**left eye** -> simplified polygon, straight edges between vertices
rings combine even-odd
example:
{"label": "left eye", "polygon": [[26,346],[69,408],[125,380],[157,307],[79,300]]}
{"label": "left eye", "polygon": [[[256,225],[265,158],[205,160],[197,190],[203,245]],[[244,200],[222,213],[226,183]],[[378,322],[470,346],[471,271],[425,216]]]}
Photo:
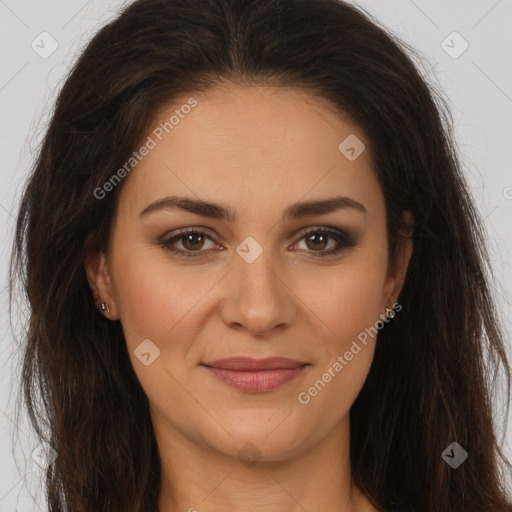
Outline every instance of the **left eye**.
{"label": "left eye", "polygon": [[[319,250],[327,249],[327,240],[339,240],[340,236],[331,233],[327,233],[324,231],[311,231],[301,237],[298,243],[304,241],[307,248],[313,250],[313,252],[317,252]],[[333,246],[336,247],[336,245]]]}
{"label": "left eye", "polygon": [[[319,254],[313,254],[314,257],[332,255],[337,253],[344,249],[355,245],[354,240],[347,234],[340,231],[323,228],[315,228],[303,233],[296,244],[304,241],[307,247],[306,252]],[[202,250],[206,241],[210,241],[215,246],[216,244],[212,237],[204,232],[196,229],[181,230],[178,234],[161,242],[162,247],[180,256],[189,257],[199,257],[203,256],[201,253],[207,252],[207,250]],[[335,241],[334,247],[328,247],[328,239]],[[174,246],[178,243],[181,243],[183,249],[179,249]]]}

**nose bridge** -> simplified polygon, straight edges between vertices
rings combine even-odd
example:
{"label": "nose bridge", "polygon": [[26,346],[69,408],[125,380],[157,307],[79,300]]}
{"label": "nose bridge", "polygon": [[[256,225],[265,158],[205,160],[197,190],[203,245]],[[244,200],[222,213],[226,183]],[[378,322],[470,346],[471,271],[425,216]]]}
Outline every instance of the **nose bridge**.
{"label": "nose bridge", "polygon": [[294,308],[292,299],[279,270],[280,266],[273,253],[271,248],[266,249],[253,238],[247,237],[237,248],[237,255],[230,281],[230,297],[229,304],[224,311],[224,321],[231,324],[242,325],[254,333],[264,333],[276,326],[291,321]]}
{"label": "nose bridge", "polygon": [[[274,280],[277,279],[275,270],[276,262],[272,255],[271,249],[264,249],[258,256],[253,259],[247,260],[241,255],[236,265],[241,284],[243,283],[247,289],[251,291],[253,295],[262,293],[273,295],[276,293]],[[254,248],[249,249],[252,257],[254,254]],[[247,244],[239,250],[241,251],[247,249]]]}
{"label": "nose bridge", "polygon": [[261,247],[254,239],[245,241],[236,249],[239,256],[236,266],[236,273],[239,279],[240,292],[240,299],[248,304],[252,303],[259,308],[263,307],[270,308],[272,302],[276,300],[276,295],[280,294],[279,287],[275,281],[278,280],[274,267],[276,267],[276,262],[274,258],[272,249]]}

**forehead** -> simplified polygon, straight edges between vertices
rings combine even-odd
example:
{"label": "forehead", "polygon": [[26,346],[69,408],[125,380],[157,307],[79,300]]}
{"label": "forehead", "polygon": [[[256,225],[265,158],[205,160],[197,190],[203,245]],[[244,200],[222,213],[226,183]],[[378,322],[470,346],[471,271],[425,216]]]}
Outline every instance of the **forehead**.
{"label": "forehead", "polygon": [[[183,95],[159,111],[142,143],[152,147],[130,173],[120,199],[135,208],[166,195],[187,195],[243,207],[248,201],[268,206],[267,200],[273,203],[290,203],[313,196],[340,193],[353,195],[355,199],[377,200],[372,195],[379,194],[380,189],[371,166],[369,144],[362,130],[326,100],[296,88],[261,86],[244,87],[231,85],[212,88],[202,93]],[[346,158],[347,143],[355,148],[359,156],[355,159]]]}

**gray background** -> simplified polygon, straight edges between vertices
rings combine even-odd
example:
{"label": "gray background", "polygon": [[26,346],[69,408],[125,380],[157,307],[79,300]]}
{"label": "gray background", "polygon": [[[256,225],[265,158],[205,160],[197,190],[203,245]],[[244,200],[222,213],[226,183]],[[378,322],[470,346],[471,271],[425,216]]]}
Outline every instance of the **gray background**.
{"label": "gray background", "polygon": [[[78,51],[103,24],[114,17],[122,1],[51,0],[39,2],[24,0],[0,0],[0,48],[1,54],[0,85],[1,126],[0,207],[1,281],[0,338],[1,342],[0,401],[0,451],[4,454],[0,461],[0,512],[47,510],[43,505],[42,471],[31,455],[37,445],[24,415],[16,428],[16,393],[19,380],[19,352],[13,338],[9,321],[6,281],[16,208],[23,183],[35,155],[51,111],[55,95]],[[460,0],[361,0],[357,2],[389,29],[424,54],[423,71],[431,81],[443,89],[450,102],[461,156],[467,178],[488,231],[490,250],[494,265],[497,300],[502,313],[510,357],[512,270],[512,175],[510,163],[512,96],[512,73],[510,49],[512,45],[512,0],[484,0],[471,2]],[[502,440],[506,455],[512,459],[512,425]],[[22,309],[13,315],[14,331],[24,314]],[[499,411],[505,405],[502,397],[497,393]],[[502,414],[497,419],[500,428],[503,418]],[[52,54],[52,45],[59,45]],[[501,437],[505,434],[498,428]]]}

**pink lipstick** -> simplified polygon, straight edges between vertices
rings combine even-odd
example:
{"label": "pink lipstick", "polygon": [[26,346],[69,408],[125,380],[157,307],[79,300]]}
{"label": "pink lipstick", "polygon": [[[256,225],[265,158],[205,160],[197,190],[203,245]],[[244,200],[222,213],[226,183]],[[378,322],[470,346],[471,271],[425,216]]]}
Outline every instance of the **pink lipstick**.
{"label": "pink lipstick", "polygon": [[278,357],[263,359],[259,360],[245,357],[238,357],[218,360],[201,364],[206,368],[218,379],[231,386],[246,392],[264,392],[271,391],[298,377],[306,368],[310,364],[291,359]]}

